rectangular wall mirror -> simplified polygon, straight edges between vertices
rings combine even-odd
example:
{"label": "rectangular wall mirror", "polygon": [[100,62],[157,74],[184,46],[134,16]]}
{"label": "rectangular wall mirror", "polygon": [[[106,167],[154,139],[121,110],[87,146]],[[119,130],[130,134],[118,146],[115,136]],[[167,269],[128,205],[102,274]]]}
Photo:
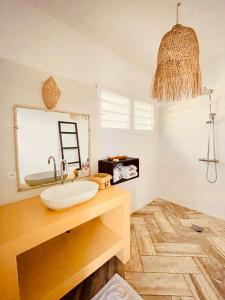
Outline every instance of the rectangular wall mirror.
{"label": "rectangular wall mirror", "polygon": [[24,190],[54,184],[61,181],[68,181],[89,176],[90,172],[89,162],[90,154],[89,129],[89,115],[85,114],[63,112],[59,111],[52,111],[39,108],[35,108],[20,106],[16,106],[14,111],[15,125],[15,137],[16,159],[18,190]]}

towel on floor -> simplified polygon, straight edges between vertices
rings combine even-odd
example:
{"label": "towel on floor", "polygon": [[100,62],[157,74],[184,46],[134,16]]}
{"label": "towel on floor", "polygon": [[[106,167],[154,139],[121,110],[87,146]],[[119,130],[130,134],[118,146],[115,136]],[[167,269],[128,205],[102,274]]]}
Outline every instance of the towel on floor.
{"label": "towel on floor", "polygon": [[142,300],[142,299],[132,287],[121,277],[117,274],[115,274],[105,285],[91,300]]}

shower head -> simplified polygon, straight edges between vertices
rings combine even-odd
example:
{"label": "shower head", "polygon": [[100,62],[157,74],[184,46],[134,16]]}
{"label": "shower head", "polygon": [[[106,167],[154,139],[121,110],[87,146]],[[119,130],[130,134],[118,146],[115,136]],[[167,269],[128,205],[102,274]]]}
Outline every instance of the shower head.
{"label": "shower head", "polygon": [[206,95],[210,95],[215,91],[213,89],[209,89],[205,87],[204,86],[201,92],[202,97],[203,96]]}

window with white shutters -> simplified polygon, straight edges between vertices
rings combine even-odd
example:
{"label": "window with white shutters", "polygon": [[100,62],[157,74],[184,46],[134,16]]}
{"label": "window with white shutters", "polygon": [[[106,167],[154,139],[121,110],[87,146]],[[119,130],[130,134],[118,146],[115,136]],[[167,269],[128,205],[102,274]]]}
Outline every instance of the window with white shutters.
{"label": "window with white shutters", "polygon": [[149,131],[153,130],[153,107],[150,103],[141,101],[136,101],[135,99],[134,104],[134,129],[137,130],[145,130]]}
{"label": "window with white shutters", "polygon": [[130,129],[130,98],[116,94],[110,92],[105,90],[101,90],[100,92],[101,110],[101,125],[102,127],[111,128]]}

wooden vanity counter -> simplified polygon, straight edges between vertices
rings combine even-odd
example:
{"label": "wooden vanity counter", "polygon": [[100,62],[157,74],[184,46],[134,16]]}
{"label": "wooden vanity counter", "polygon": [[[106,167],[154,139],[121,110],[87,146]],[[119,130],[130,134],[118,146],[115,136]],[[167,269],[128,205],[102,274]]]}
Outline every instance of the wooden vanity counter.
{"label": "wooden vanity counter", "polygon": [[96,197],[84,203],[62,211],[53,211],[44,206],[39,196],[5,205],[0,207],[0,299],[8,300],[27,299],[31,300],[52,299],[56,300],[63,296],[108,260],[115,255],[125,264],[129,259],[130,251],[130,193],[119,188],[112,187],[108,189],[99,191]]}

